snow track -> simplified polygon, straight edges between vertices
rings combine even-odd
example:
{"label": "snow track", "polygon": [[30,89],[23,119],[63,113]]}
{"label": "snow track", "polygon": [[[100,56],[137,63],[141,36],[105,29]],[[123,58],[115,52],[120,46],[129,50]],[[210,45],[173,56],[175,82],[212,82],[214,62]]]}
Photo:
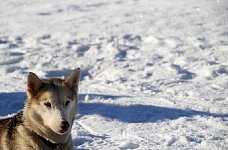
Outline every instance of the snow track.
{"label": "snow track", "polygon": [[100,147],[93,147],[95,148],[93,149],[100,149],[101,146],[102,147],[104,148],[102,149],[109,148],[110,144],[106,139],[109,138],[105,135],[100,135],[94,131],[88,126],[79,121],[76,121],[76,125],[75,125],[77,128],[73,130],[77,130],[77,137],[78,138],[74,139],[74,145],[75,149],[90,149],[91,144],[92,145],[96,145]]}

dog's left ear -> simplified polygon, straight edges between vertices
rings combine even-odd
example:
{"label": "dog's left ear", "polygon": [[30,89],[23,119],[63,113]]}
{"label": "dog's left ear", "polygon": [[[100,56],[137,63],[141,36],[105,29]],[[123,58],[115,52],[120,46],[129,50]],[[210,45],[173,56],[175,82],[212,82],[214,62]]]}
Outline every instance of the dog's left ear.
{"label": "dog's left ear", "polygon": [[70,88],[71,89],[76,92],[78,89],[79,82],[80,78],[80,68],[76,68],[78,69],[74,69],[72,73],[67,77],[66,76],[65,82],[66,86]]}
{"label": "dog's left ear", "polygon": [[37,75],[31,72],[30,71],[27,79],[27,92],[28,96],[36,96],[36,95],[43,85],[43,84]]}

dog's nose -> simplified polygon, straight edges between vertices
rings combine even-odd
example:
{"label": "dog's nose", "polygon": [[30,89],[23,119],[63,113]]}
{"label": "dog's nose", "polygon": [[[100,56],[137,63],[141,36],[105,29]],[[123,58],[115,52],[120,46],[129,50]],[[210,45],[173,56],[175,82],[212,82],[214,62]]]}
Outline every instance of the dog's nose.
{"label": "dog's nose", "polygon": [[61,133],[63,133],[67,131],[70,126],[68,122],[66,121],[62,121],[61,126],[60,124],[61,129]]}

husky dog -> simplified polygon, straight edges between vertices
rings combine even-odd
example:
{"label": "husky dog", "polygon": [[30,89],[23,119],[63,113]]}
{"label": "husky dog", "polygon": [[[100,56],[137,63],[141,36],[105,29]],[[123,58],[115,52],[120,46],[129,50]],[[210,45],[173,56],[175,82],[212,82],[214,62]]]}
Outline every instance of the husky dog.
{"label": "husky dog", "polygon": [[69,76],[64,79],[54,78],[43,80],[39,79],[38,76],[30,72],[27,79],[27,99],[23,110],[12,117],[0,120],[0,150],[47,150],[51,149],[62,150],[73,150],[73,144],[71,134],[71,130],[75,115],[77,111],[78,88],[80,76],[80,68],[74,70]]}

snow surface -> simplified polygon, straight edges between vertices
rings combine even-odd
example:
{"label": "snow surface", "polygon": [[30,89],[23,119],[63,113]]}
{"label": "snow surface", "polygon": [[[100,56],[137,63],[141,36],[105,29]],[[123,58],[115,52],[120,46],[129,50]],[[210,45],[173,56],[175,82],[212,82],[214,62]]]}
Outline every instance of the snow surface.
{"label": "snow surface", "polygon": [[155,149],[216,149],[223,150],[228,149],[228,8],[228,1],[224,0],[124,0],[57,0],[4,0],[0,5],[0,116],[7,116],[23,108],[25,97],[25,88],[26,78],[29,71],[36,72],[41,78],[55,76],[62,77],[70,72],[75,67],[79,66],[82,70],[80,89],[79,111],[72,132],[75,149],[112,150],[136,149],[140,150]]}

